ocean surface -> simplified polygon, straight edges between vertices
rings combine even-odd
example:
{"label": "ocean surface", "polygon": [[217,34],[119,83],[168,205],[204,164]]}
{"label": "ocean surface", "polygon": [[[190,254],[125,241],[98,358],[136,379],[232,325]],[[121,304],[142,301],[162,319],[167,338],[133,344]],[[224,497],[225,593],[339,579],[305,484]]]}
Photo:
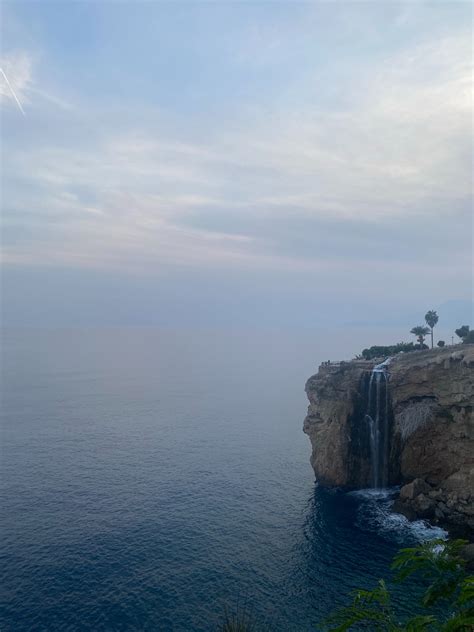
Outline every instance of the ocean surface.
{"label": "ocean surface", "polygon": [[[390,560],[399,547],[437,536],[440,532],[390,513],[390,491],[347,493],[318,489],[309,463],[310,445],[301,428],[307,405],[303,384],[322,360],[348,358],[375,339],[373,332],[282,331],[171,331],[151,329],[87,329],[50,331],[10,330],[3,334],[2,369],[2,476],[1,631],[151,630],[185,632],[215,630],[226,611],[245,611],[274,631],[310,630],[336,606],[344,603],[351,588],[372,586],[379,577],[388,577]],[[405,602],[401,606],[407,613],[412,605]]]}

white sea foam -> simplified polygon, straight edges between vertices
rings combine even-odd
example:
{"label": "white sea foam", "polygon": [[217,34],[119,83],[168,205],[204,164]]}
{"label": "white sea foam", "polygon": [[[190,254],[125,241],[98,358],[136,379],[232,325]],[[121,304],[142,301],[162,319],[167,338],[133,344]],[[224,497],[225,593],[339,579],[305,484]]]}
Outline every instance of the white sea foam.
{"label": "white sea foam", "polygon": [[383,537],[400,542],[411,540],[415,543],[423,542],[435,539],[447,539],[446,531],[423,520],[410,521],[404,516],[392,511],[393,503],[398,488],[387,488],[383,489],[367,489],[348,493],[361,501],[357,511],[356,526],[362,530],[374,532]]}
{"label": "white sea foam", "polygon": [[384,361],[374,366],[372,370],[374,372],[381,372],[385,371],[388,367],[392,359],[393,358],[389,357]]}

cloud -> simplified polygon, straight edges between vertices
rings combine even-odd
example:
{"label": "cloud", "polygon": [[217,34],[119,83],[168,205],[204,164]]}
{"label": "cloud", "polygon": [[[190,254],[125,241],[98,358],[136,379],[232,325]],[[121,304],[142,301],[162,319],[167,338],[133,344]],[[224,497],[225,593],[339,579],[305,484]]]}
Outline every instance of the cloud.
{"label": "cloud", "polygon": [[32,59],[25,51],[19,51],[0,57],[0,102],[11,106],[18,107],[24,115],[23,104],[27,103],[32,82]]}
{"label": "cloud", "polygon": [[471,58],[470,8],[459,3],[333,3],[292,5],[242,4],[175,6],[164,4],[117,5],[78,3],[74,12],[60,12],[53,6],[10,5],[4,30],[9,76],[26,107],[27,118],[19,117],[10,94],[0,86],[3,107],[2,222],[3,289],[10,323],[41,323],[153,322],[178,323],[311,324],[366,320],[414,322],[430,306],[470,295],[472,187]]}
{"label": "cloud", "polygon": [[[353,70],[354,80],[336,87],[346,98],[331,106],[317,98],[318,74],[313,68],[296,76],[290,87],[299,98],[246,103],[232,120],[222,114],[201,130],[194,119],[134,103],[122,106],[91,102],[86,111],[77,103],[52,116],[47,103],[37,103],[39,122],[34,142],[16,139],[9,144],[9,163],[5,167],[5,223],[15,238],[4,243],[6,260],[39,264],[141,269],[164,266],[237,266],[241,268],[339,270],[352,263],[365,271],[376,265],[386,271],[395,262],[408,275],[407,261],[425,277],[430,261],[438,250],[438,273],[447,280],[466,264],[470,242],[464,227],[469,218],[471,189],[470,154],[471,147],[469,37],[462,29],[451,36],[404,47],[374,61],[369,58],[347,66]],[[281,33],[270,28],[268,52],[285,47]],[[32,95],[31,74],[19,86],[22,93]]]}
{"label": "cloud", "polygon": [[[318,212],[318,199],[332,201],[332,211],[344,216],[369,217],[410,214],[416,204],[420,209],[424,202],[435,196],[448,200],[464,198],[470,194],[470,162],[466,161],[472,142],[471,122],[470,69],[462,62],[469,57],[470,45],[468,39],[455,37],[429,46],[424,45],[391,57],[377,66],[371,65],[360,75],[361,84],[348,108],[336,110],[321,110],[310,105],[293,110],[263,112],[251,131],[239,133],[239,142],[229,138],[228,156],[240,155],[239,162],[257,170],[264,168],[278,177],[273,197],[300,199],[304,206]],[[268,188],[273,185],[268,177]]]}

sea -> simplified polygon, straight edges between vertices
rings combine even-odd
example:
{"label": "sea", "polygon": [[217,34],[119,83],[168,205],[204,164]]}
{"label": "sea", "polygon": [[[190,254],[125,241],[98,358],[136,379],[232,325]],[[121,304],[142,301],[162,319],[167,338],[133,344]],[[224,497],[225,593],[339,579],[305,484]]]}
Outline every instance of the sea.
{"label": "sea", "polygon": [[[326,490],[317,485],[310,463],[310,441],[301,429],[307,406],[304,384],[322,361],[348,359],[367,345],[400,338],[381,330],[182,330],[147,328],[87,328],[81,329],[7,329],[2,336],[1,535],[1,631],[122,631],[205,632],[219,629],[226,616],[244,616],[263,629],[277,631],[313,631],[334,609],[347,603],[352,589],[373,587],[381,577],[391,581],[390,564],[398,548],[445,535],[421,521],[411,523],[390,510],[395,489],[358,491]],[[394,604],[403,615],[412,612],[416,584],[407,599],[396,586]]]}

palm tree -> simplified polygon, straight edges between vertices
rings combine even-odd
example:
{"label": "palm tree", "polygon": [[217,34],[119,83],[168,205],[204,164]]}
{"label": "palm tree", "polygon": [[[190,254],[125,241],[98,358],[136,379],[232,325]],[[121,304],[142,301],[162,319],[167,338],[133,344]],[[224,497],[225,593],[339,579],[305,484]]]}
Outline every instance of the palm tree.
{"label": "palm tree", "polygon": [[437,312],[433,310],[429,310],[426,314],[425,316],[425,320],[427,324],[430,328],[431,338],[431,348],[433,348],[433,329],[434,327],[437,323],[439,319]]}
{"label": "palm tree", "polygon": [[424,326],[416,326],[412,328],[410,333],[414,334],[416,336],[420,346],[420,349],[423,349],[424,341],[426,335],[430,333],[430,329],[428,327]]}

